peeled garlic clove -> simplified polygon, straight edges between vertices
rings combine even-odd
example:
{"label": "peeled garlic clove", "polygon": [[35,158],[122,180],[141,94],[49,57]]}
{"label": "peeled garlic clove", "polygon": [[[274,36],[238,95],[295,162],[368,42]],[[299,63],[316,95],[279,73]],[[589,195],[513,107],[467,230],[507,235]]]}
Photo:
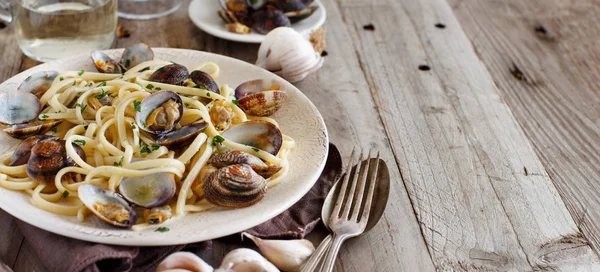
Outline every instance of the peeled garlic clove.
{"label": "peeled garlic clove", "polygon": [[319,69],[323,64],[323,59],[310,42],[299,33],[290,27],[280,27],[273,30],[267,34],[259,49],[256,65],[260,66],[270,71],[274,72],[291,82],[297,82],[303,79],[309,74]]}
{"label": "peeled garlic clove", "polygon": [[202,272],[212,272],[215,270],[200,258],[194,254],[189,252],[175,252],[167,257],[161,262],[157,268],[156,272],[179,271]]}
{"label": "peeled garlic clove", "polygon": [[236,272],[258,271],[265,272],[279,272],[279,270],[271,263],[257,252],[253,250],[245,248],[241,248],[232,251],[227,254],[224,258],[220,267],[215,272],[219,271]]}
{"label": "peeled garlic clove", "polygon": [[265,240],[244,232],[242,235],[251,239],[257,246],[262,254],[278,268],[284,271],[299,271],[303,263],[311,256],[315,249],[314,245],[309,241],[304,239],[300,240]]}

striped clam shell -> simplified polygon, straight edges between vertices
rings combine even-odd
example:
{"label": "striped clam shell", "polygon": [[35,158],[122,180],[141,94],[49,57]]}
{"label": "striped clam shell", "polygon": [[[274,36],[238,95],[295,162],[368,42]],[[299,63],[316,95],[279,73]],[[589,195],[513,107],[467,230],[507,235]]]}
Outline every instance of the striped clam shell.
{"label": "striped clam shell", "polygon": [[238,208],[250,206],[261,200],[265,195],[267,187],[267,181],[253,170],[249,165],[243,164],[237,164],[224,167],[210,175],[205,184],[203,189],[204,195],[209,202],[218,206],[234,208]]}
{"label": "striped clam shell", "polygon": [[[54,178],[59,171],[65,167],[77,165],[67,153],[65,146],[66,142],[64,140],[52,139],[48,139],[37,142],[31,149],[31,154],[28,160],[26,170],[27,175],[33,180],[45,184],[54,184]],[[82,158],[86,157],[82,148],[76,144],[72,144],[78,155]]]}
{"label": "striped clam shell", "polygon": [[255,116],[269,116],[273,114],[281,108],[287,99],[287,94],[281,90],[283,83],[277,80],[258,79],[245,82],[239,85],[235,90],[235,95],[238,101],[238,106],[248,114]]}
{"label": "striped clam shell", "polygon": [[246,164],[252,167],[252,168],[256,173],[265,178],[269,178],[270,177],[282,168],[278,166],[269,166],[258,157],[242,151],[233,150],[220,153],[216,154],[209,159],[208,163],[212,164],[213,166],[220,167],[237,164]]}

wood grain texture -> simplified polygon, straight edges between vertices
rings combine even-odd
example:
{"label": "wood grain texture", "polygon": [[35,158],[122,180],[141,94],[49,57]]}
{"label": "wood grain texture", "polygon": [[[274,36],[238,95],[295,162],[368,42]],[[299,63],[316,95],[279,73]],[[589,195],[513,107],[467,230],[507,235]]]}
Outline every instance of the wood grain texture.
{"label": "wood grain texture", "polygon": [[569,1],[554,0],[546,1],[529,1],[451,0],[452,7],[482,61],[488,68],[504,100],[511,108],[516,118],[531,141],[547,172],[526,168],[530,175],[549,175],[556,186],[578,226],[595,249],[600,253],[600,209],[594,208],[600,205],[599,191],[600,163],[600,68],[600,2],[593,0]]}
{"label": "wood grain texture", "polygon": [[[14,219],[5,212],[0,209],[0,261],[5,263],[12,267],[15,263],[22,243],[24,239],[18,230],[16,225]],[[19,72],[22,55],[13,36],[14,29],[9,26],[4,28],[0,28],[0,81],[4,81],[6,79]]]}
{"label": "wood grain texture", "polygon": [[[569,214],[528,140],[499,94],[485,66],[481,63],[446,1],[433,0],[421,1],[380,1],[374,3],[358,0],[339,1],[343,15],[353,32],[350,40],[355,42],[362,66],[368,76],[368,81],[395,153],[430,252],[437,269],[445,271],[530,270],[591,271],[600,269],[600,263]],[[448,27],[442,31],[434,25],[441,21]],[[524,175],[525,167],[538,175]]]}

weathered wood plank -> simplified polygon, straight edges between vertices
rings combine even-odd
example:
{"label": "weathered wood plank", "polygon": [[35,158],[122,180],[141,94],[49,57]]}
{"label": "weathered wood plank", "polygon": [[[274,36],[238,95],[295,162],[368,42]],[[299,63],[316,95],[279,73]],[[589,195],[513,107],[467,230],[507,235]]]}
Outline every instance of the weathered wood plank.
{"label": "weathered wood plank", "polygon": [[554,183],[581,231],[596,250],[600,253],[600,210],[594,208],[600,204],[598,179],[600,175],[600,111],[598,106],[600,99],[600,39],[600,16],[600,2],[591,0],[573,1],[552,0],[548,1],[492,1],[450,0],[451,4],[464,30],[470,38],[482,61],[488,68],[503,98],[508,104],[530,140],[547,171],[538,172],[527,167],[528,175],[549,175]]}
{"label": "weathered wood plank", "polygon": [[[18,47],[13,34],[13,27],[9,26],[0,29],[0,82],[4,81],[19,72],[21,61],[21,53]],[[16,260],[23,238],[17,228],[13,218],[0,209],[0,260],[12,267]]]}
{"label": "weathered wood plank", "polygon": [[[354,43],[387,132],[390,139],[406,185],[436,268],[443,271],[532,270],[590,271],[600,269],[600,263],[569,214],[535,152],[507,106],[501,98],[485,66],[481,63],[445,0],[409,1],[380,1],[376,3],[360,0],[338,1],[345,19],[353,30],[350,38]],[[372,23],[376,31],[366,31],[363,26]],[[441,21],[447,26],[443,31],[434,25]],[[525,175],[523,167],[540,175]]]}

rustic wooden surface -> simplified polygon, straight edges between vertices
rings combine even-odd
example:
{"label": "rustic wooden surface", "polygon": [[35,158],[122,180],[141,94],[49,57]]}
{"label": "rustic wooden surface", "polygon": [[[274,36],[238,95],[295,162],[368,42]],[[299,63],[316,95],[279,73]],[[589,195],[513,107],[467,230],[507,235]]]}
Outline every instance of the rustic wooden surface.
{"label": "rustic wooden surface", "polygon": [[[599,195],[600,159],[599,133],[600,43],[600,2],[592,0],[569,1],[467,0],[379,0],[323,0],[327,9],[328,55],[323,68],[297,85],[318,107],[327,123],[331,138],[347,158],[353,145],[379,148],[390,167],[393,185],[389,205],[381,222],[370,233],[350,241],[343,247],[335,271],[599,271],[600,227]],[[205,34],[190,23],[185,7],[172,16],[148,22],[121,20],[119,24],[131,32],[131,37],[118,39],[114,47],[124,47],[139,40],[154,46],[197,49],[231,56],[253,63],[258,46],[225,41]],[[0,260],[18,271],[45,271],[16,226],[13,218],[0,210]],[[37,64],[20,53],[12,34],[13,27],[0,28],[0,81]],[[211,251],[197,252],[214,265],[235,245],[216,243]],[[325,234],[322,227],[309,238],[318,243]],[[364,29],[371,23],[375,30]]]}

